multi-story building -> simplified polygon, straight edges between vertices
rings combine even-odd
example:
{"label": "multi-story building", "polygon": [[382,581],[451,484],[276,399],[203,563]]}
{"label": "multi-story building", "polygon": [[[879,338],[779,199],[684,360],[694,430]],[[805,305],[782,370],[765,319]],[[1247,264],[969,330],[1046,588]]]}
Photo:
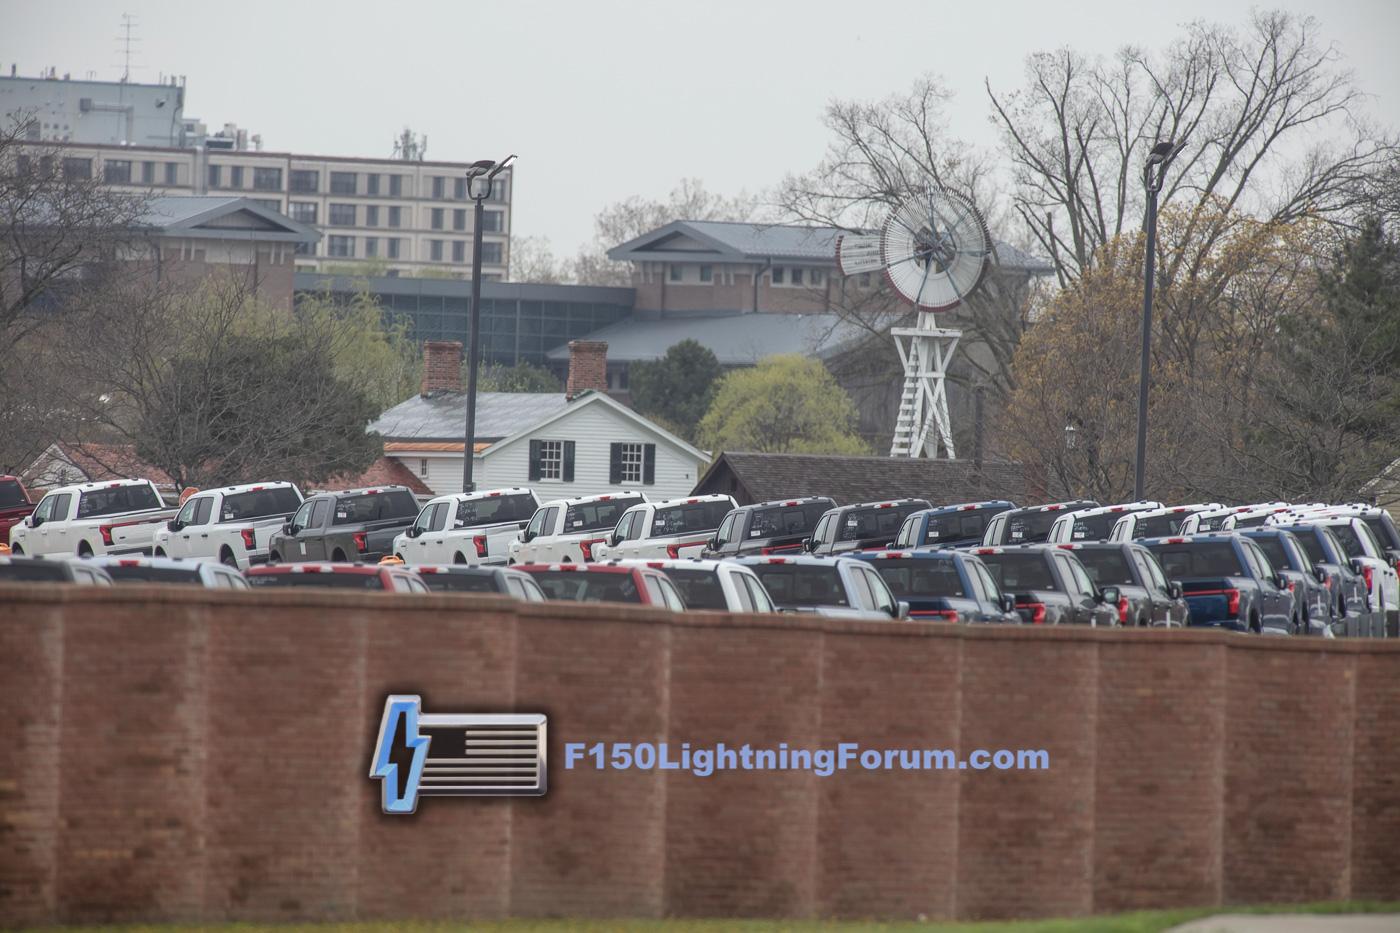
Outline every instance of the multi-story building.
{"label": "multi-story building", "polygon": [[[470,277],[475,203],[467,196],[466,163],[314,156],[275,152],[38,142],[31,156],[42,158],[47,147],[62,160],[64,171],[74,177],[94,177],[125,189],[145,191],[155,195],[216,195],[246,198],[323,232],[319,242],[300,245],[295,264],[298,272],[360,270],[386,276],[415,276],[463,279]],[[504,280],[508,271],[513,171],[507,170],[497,177],[484,213],[483,280]]]}
{"label": "multi-story building", "polygon": [[12,65],[10,76],[0,76],[0,112],[8,117],[24,113],[28,118],[23,128],[27,139],[62,143],[176,147],[187,145],[183,112],[185,88],[181,80],[155,84],[69,79],[68,75],[59,78],[53,70],[40,77],[23,77]]}

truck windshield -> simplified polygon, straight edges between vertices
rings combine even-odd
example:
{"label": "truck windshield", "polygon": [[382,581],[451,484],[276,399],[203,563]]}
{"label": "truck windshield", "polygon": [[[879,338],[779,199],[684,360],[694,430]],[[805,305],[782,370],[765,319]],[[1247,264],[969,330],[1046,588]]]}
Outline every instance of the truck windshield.
{"label": "truck windshield", "polygon": [[966,592],[954,561],[947,559],[908,558],[904,559],[883,559],[873,562],[873,566],[898,597],[967,597]]}
{"label": "truck windshield", "polygon": [[219,522],[232,522],[290,515],[297,510],[302,501],[295,489],[288,487],[278,487],[251,491],[224,496]]}
{"label": "truck windshield", "polygon": [[761,563],[751,567],[759,577],[776,605],[788,607],[849,607],[849,601],[836,566]]}
{"label": "truck windshield", "polygon": [[1052,591],[1058,589],[1046,556],[1040,553],[1021,553],[983,554],[979,555],[1001,590],[1008,593],[1023,593],[1029,590]]}
{"label": "truck windshield", "polygon": [[549,599],[585,602],[603,602],[642,603],[641,595],[630,573],[582,570],[578,571],[536,571],[531,574]]}
{"label": "truck windshield", "polygon": [[18,481],[12,480],[0,480],[0,509],[8,509],[29,504],[22,488]]}
{"label": "truck windshield", "polygon": [[687,608],[698,609],[725,610],[728,608],[718,574],[714,571],[670,569],[663,571],[680,592]]}
{"label": "truck windshield", "polygon": [[614,528],[623,512],[632,506],[644,501],[640,496],[620,498],[615,497],[605,501],[597,501],[569,506],[566,513],[563,534],[568,534]]}
{"label": "truck windshield", "polygon": [[78,519],[95,518],[132,512],[160,509],[164,507],[153,487],[148,484],[132,484],[99,489],[81,493],[77,513]]}
{"label": "truck windshield", "polygon": [[519,522],[528,522],[538,506],[536,498],[530,494],[502,495],[459,502],[456,513],[456,521],[459,527],[469,527],[489,524]]}
{"label": "truck windshield", "polygon": [[[723,500],[674,506],[656,510],[652,525],[650,537],[677,536],[712,531],[717,528],[732,507],[728,500]],[[687,606],[695,605],[687,600]]]}
{"label": "truck windshield", "polygon": [[413,495],[406,490],[390,490],[337,498],[333,524],[338,525],[365,523],[391,519],[414,519],[419,510]]}
{"label": "truck windshield", "polygon": [[1295,535],[1304,552],[1312,562],[1317,563],[1330,562],[1330,558],[1324,553],[1320,535],[1311,531],[1299,531]]}
{"label": "truck windshield", "polygon": [[1222,541],[1207,541],[1176,544],[1160,544],[1149,547],[1157,556],[1168,578],[1175,580],[1194,578],[1233,576],[1245,576],[1238,556],[1233,545]]}
{"label": "truck windshield", "polygon": [[[1394,525],[1382,516],[1377,515],[1363,519],[1371,529],[1378,542],[1385,548],[1395,549],[1400,548],[1400,537]],[[0,491],[0,507],[3,507],[3,491]]]}
{"label": "truck windshield", "polygon": [[1257,536],[1252,539],[1265,554],[1274,568],[1287,568],[1297,570],[1303,569],[1295,566],[1279,537],[1273,536]]}

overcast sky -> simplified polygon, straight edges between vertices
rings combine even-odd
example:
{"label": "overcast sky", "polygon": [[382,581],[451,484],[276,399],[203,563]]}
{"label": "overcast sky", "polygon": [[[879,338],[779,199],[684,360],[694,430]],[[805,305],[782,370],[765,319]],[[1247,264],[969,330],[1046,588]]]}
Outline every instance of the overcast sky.
{"label": "overcast sky", "polygon": [[[118,3],[0,0],[0,67],[33,76],[49,65],[78,77],[120,77],[120,16],[129,11],[137,20],[133,81],[151,82],[171,73],[187,77],[186,113],[216,128],[229,121],[262,135],[265,149],[313,154],[389,156],[395,135],[406,125],[428,136],[430,159],[464,161],[518,154],[514,233],[549,237],[557,253],[568,254],[591,235],[596,210],[633,194],[661,198],[683,177],[699,177],[717,193],[759,192],[820,160],[827,138],[820,115],[831,98],[874,98],[907,88],[924,71],[940,74],[958,95],[951,112],[955,134],[994,147],[983,81],[1002,91],[1019,85],[1027,53],[1069,45],[1088,53],[1108,54],[1123,44],[1161,45],[1186,21],[1202,18],[1243,24],[1251,7],[1228,0],[1178,0],[1151,5],[1118,0],[1071,3],[965,0],[829,0],[674,3],[583,0],[425,3],[361,0],[210,3],[122,0]],[[1315,15],[1371,95],[1372,115],[1400,127],[1400,0],[1282,0],[1266,5]]]}

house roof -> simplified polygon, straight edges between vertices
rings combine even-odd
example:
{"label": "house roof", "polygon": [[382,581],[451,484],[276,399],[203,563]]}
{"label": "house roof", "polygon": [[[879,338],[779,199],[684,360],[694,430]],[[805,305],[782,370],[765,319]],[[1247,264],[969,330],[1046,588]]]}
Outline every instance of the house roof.
{"label": "house roof", "polygon": [[[836,240],[847,231],[835,227],[764,224],[741,222],[677,220],[608,250],[608,257],[615,261],[695,261],[706,258],[732,262],[762,262],[770,259],[803,260],[835,266]],[[1054,271],[1048,262],[994,238],[997,261],[1002,268],[1042,274]]]}
{"label": "house roof", "polygon": [[[392,442],[419,441],[454,441],[460,446],[465,435],[466,392],[438,391],[427,395],[415,395],[384,412],[369,428]],[[518,393],[480,392],[477,397],[476,436],[482,440],[496,440],[507,437],[565,409],[570,404],[563,393]]]}
{"label": "house roof", "polygon": [[887,500],[897,498],[924,498],[936,505],[1000,498],[1021,502],[1026,498],[1026,481],[1021,464],[984,461],[979,472],[974,461],[740,452],[725,453],[718,457],[697,484],[692,495],[717,493],[733,495],[742,504],[800,496],[825,495],[842,504]]}
{"label": "house roof", "polygon": [[490,445],[481,455],[487,455],[505,447],[523,438],[526,433],[543,428],[557,420],[591,405],[601,405],[609,407],[626,419],[630,420],[700,461],[709,461],[708,454],[615,400],[603,392],[590,391],[574,399],[567,407],[532,424],[523,424],[512,434]]}
{"label": "house roof", "polygon": [[[794,353],[819,358],[829,357],[869,337],[869,331],[834,314],[823,314],[717,312],[712,314],[689,314],[655,318],[633,316],[590,333],[587,338],[607,341],[609,362],[632,362],[656,360],[662,357],[671,346],[685,339],[694,339],[713,352],[721,365],[750,365],[763,357],[775,354]],[[549,360],[566,361],[569,355],[568,347],[559,347],[546,354]]]}
{"label": "house roof", "polygon": [[51,445],[22,472],[21,480],[27,484],[34,480],[42,481],[52,479],[59,485],[72,481],[74,477],[62,475],[66,472],[58,464],[66,463],[82,473],[86,482],[130,478],[142,478],[150,480],[159,486],[173,486],[175,481],[164,471],[137,457],[133,446],[93,443],[58,442]]}
{"label": "house roof", "polygon": [[341,474],[316,485],[317,489],[323,491],[337,491],[379,486],[400,485],[408,487],[415,495],[431,496],[435,493],[415,474],[399,461],[389,456],[380,456],[361,474]]}
{"label": "house roof", "polygon": [[203,196],[157,196],[148,200],[136,224],[160,234],[199,238],[234,239],[315,244],[320,238],[320,232],[314,227],[297,221],[244,197]]}

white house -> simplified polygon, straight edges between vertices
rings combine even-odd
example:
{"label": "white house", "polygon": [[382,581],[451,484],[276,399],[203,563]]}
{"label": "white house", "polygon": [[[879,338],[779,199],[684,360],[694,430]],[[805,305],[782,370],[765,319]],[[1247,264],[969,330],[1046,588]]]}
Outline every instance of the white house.
{"label": "white house", "polygon": [[[639,489],[655,499],[687,496],[709,464],[708,455],[606,395],[606,342],[572,341],[566,393],[478,393],[473,473],[477,488],[530,486],[542,500],[604,493],[620,489]],[[466,400],[460,377],[460,343],[426,342],[422,392],[383,413],[370,427],[384,437],[386,455],[399,461],[438,495],[462,490]]]}

